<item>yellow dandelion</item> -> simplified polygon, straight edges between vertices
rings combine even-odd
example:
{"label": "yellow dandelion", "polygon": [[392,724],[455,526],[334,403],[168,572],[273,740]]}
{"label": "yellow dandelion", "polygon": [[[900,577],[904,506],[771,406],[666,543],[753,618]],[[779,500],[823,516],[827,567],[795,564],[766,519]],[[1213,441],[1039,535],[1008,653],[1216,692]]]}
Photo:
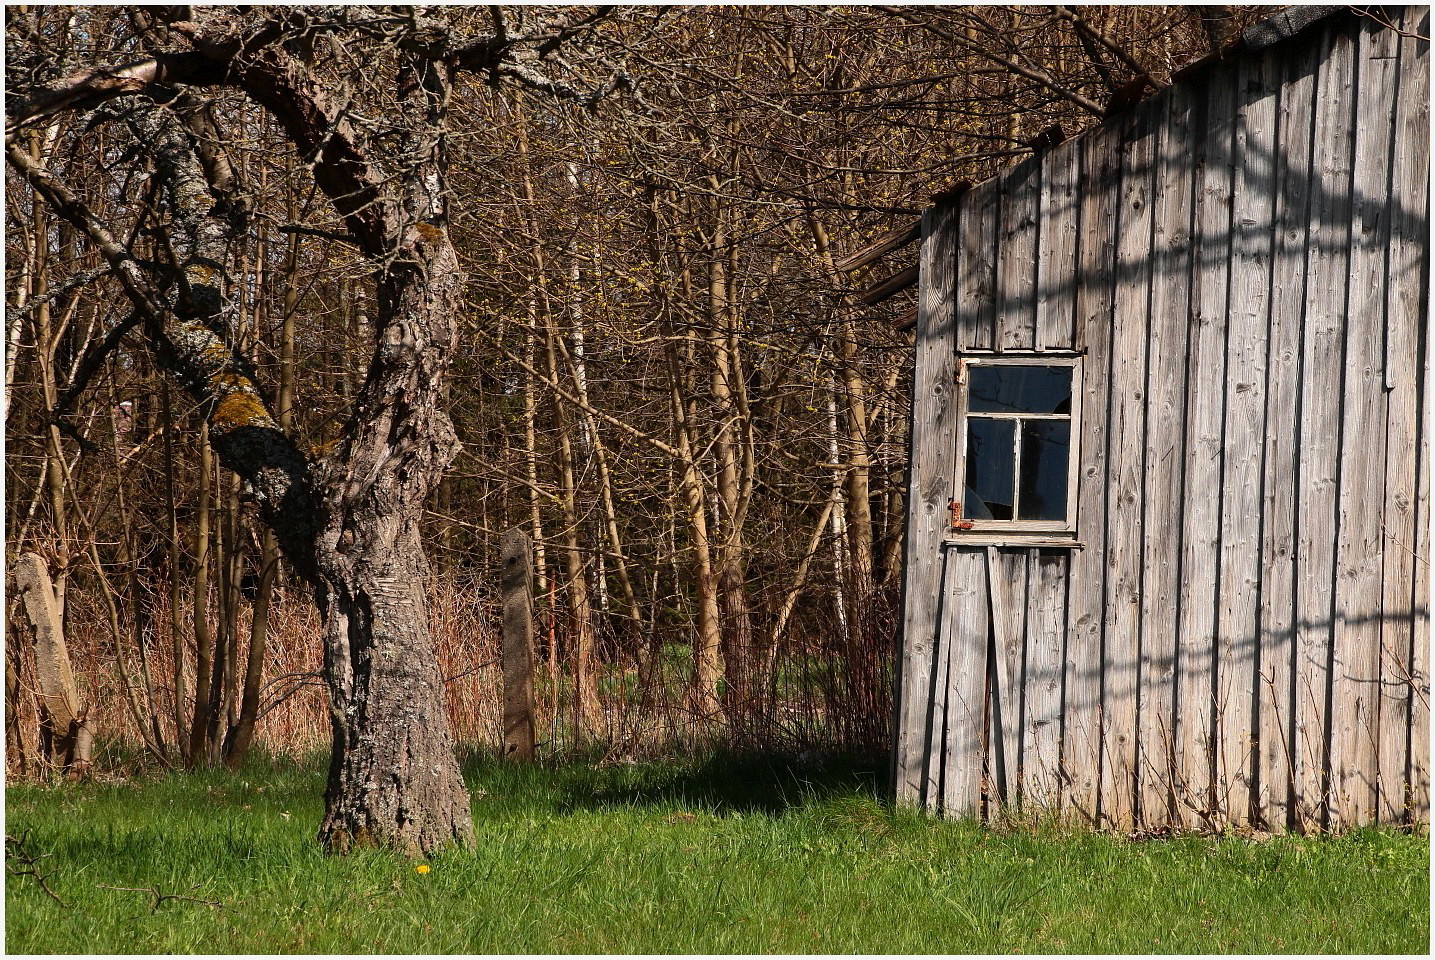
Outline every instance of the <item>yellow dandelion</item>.
{"label": "yellow dandelion", "polygon": [[418,864],[415,868],[416,873],[421,874],[426,874],[430,872],[430,867],[426,864]]}

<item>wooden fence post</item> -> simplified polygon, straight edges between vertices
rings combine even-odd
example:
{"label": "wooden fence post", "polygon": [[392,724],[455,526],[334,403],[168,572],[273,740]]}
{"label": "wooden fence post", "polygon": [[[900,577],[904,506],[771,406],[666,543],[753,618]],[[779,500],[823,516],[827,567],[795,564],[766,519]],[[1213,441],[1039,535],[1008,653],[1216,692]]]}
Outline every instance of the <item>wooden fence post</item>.
{"label": "wooden fence post", "polygon": [[40,704],[43,752],[47,758],[60,764],[69,775],[83,776],[89,772],[93,745],[93,728],[89,716],[89,707],[79,693],[74,677],[63,632],[62,619],[45,559],[34,552],[21,555],[15,571],[15,581],[34,640]]}
{"label": "wooden fence post", "polygon": [[533,618],[531,562],[532,546],[530,538],[518,527],[504,532],[501,543],[502,565],[503,638],[502,643],[504,703],[504,756],[520,760],[533,759],[536,738],[533,686]]}

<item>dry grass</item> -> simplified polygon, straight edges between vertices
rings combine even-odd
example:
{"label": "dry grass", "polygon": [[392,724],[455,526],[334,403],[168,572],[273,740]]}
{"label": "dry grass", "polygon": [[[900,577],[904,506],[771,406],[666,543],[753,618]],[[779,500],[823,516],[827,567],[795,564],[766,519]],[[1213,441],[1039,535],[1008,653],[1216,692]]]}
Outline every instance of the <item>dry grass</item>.
{"label": "dry grass", "polygon": [[[818,603],[765,662],[764,693],[740,736],[719,718],[694,718],[687,707],[691,651],[683,635],[659,644],[603,643],[598,683],[603,725],[596,738],[578,742],[568,721],[571,684],[562,666],[568,645],[564,610],[539,609],[535,690],[538,701],[540,751],[547,756],[583,755],[636,758],[722,745],[799,750],[815,746],[847,750],[882,749],[890,710],[892,603],[881,596],[870,601],[845,635]],[[501,739],[502,698],[498,608],[483,584],[450,576],[432,578],[428,590],[430,626],[453,729],[460,744],[479,751],[498,749]],[[302,757],[327,746],[329,734],[318,614],[306,590],[277,590],[271,608],[256,746],[272,754]],[[72,583],[68,599],[68,639],[76,677],[96,723],[99,761],[108,748],[128,755],[140,741],[134,712],[126,706],[116,648],[102,604],[80,583]],[[145,726],[153,714],[162,743],[175,743],[174,666],[167,587],[160,582],[136,598],[122,598],[120,649]],[[7,640],[20,689],[9,705],[13,747],[7,754],[7,775],[32,771],[38,716],[29,643],[12,615]],[[191,605],[180,608],[185,655],[183,716],[192,716],[195,648]],[[244,602],[239,610],[239,673],[247,657],[252,607]],[[213,592],[206,612],[213,637],[220,631]],[[550,633],[558,646],[559,670],[547,657]],[[657,657],[654,665],[640,663],[640,657]]]}
{"label": "dry grass", "polygon": [[[299,757],[326,746],[329,738],[326,696],[321,679],[322,649],[318,612],[304,590],[280,591],[271,603],[260,717],[256,727],[256,743],[271,753]],[[460,740],[479,745],[496,745],[501,732],[499,646],[489,603],[450,580],[434,580],[428,591],[430,619],[441,674],[445,679],[450,718]],[[103,610],[87,594],[70,591],[67,638],[78,685],[91,706],[100,747],[139,743],[134,721],[125,701],[113,640]],[[143,623],[137,632],[132,614],[122,621],[121,648],[139,701],[157,718],[160,736],[167,745],[175,742],[174,661],[167,591],[158,588],[143,598]],[[36,730],[37,709],[28,644],[12,638],[12,663],[19,663],[19,702],[9,705],[21,730]],[[185,603],[180,612],[185,627],[184,717],[193,714],[193,604]],[[238,626],[240,671],[248,656],[252,607],[241,603]],[[207,615],[212,637],[218,635],[218,618],[212,596]],[[145,666],[152,683],[147,694],[140,679]],[[7,773],[17,773],[15,757],[7,756]]]}

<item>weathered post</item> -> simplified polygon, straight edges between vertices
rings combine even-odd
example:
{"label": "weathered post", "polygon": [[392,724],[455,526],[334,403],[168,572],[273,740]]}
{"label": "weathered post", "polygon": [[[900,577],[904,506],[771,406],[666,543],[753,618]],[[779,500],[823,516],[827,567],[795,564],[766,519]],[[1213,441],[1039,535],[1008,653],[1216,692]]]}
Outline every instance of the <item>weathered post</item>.
{"label": "weathered post", "polygon": [[89,772],[93,745],[93,729],[89,719],[89,708],[79,693],[72,670],[54,590],[45,559],[34,552],[20,556],[15,573],[15,580],[34,639],[41,711],[42,747],[47,758],[58,762],[69,775],[82,776]]}
{"label": "weathered post", "polygon": [[532,610],[531,539],[517,527],[505,531],[501,542],[502,560],[503,635],[504,737],[504,756],[521,760],[532,760],[536,739],[533,687],[533,621]]}

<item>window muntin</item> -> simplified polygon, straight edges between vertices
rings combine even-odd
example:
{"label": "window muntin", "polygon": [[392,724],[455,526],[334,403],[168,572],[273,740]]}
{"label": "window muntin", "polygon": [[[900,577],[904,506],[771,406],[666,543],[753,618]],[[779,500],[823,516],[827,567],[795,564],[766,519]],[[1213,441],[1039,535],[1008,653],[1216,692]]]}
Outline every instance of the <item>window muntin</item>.
{"label": "window muntin", "polygon": [[1073,422],[1080,395],[1080,357],[1053,357],[1049,354],[1008,356],[964,359],[963,424],[959,473],[961,485],[959,530],[1022,532],[1074,532],[1076,463]]}

